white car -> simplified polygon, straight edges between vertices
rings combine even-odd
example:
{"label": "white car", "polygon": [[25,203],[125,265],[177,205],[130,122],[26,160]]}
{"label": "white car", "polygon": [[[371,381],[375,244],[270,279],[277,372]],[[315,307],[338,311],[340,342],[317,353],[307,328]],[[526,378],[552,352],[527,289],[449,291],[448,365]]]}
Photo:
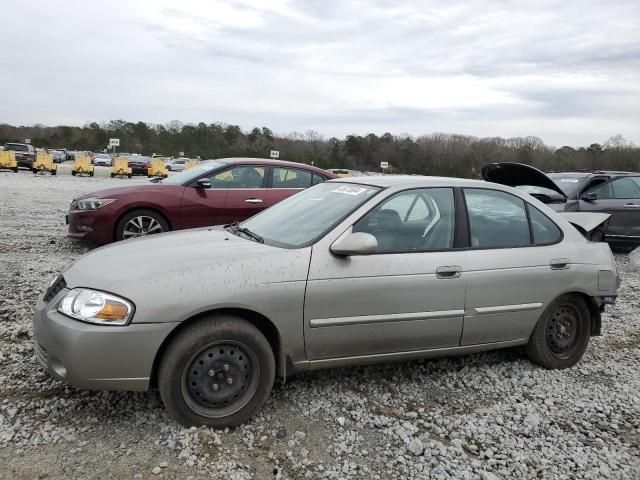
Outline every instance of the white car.
{"label": "white car", "polygon": [[94,165],[97,166],[111,166],[112,163],[111,156],[107,154],[101,153],[103,154],[96,154],[94,158]]}
{"label": "white car", "polygon": [[187,158],[176,158],[178,159],[173,159],[169,161],[166,163],[166,167],[168,171],[172,171],[179,172],[185,170],[185,164],[191,160]]}

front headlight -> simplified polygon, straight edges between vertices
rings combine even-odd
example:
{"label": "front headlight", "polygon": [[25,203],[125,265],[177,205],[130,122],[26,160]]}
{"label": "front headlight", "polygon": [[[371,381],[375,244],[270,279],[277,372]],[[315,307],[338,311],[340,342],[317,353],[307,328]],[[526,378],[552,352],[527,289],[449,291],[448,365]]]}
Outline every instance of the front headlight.
{"label": "front headlight", "polygon": [[133,306],[129,301],[111,294],[93,290],[81,288],[77,288],[70,291],[61,301],[58,305],[57,310],[61,313],[75,319],[87,322],[105,325],[116,325],[121,326],[127,324],[133,313]]}
{"label": "front headlight", "polygon": [[114,202],[115,199],[89,198],[85,198],[87,199],[74,200],[71,205],[71,210],[92,210],[101,208]]}

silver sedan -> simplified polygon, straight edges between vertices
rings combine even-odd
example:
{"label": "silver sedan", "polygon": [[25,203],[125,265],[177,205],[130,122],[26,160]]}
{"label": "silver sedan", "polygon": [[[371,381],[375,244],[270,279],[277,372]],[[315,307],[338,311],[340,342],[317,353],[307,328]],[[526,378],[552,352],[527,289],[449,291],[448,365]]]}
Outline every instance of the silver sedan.
{"label": "silver sedan", "polygon": [[570,214],[569,221],[528,194],[508,187],[480,181],[429,177],[380,176],[333,180],[314,186],[239,224],[177,232],[120,242],[85,255],[57,277],[37,303],[34,325],[37,356],[52,376],[86,389],[144,390],[157,385],[167,410],[183,425],[229,426],[244,423],[266,402],[275,379],[310,369],[461,354],[522,345],[530,360],[548,369],[571,367],[581,359],[591,335],[599,335],[604,305],[615,301],[619,278],[608,244],[590,241],[589,236],[606,222],[607,214]]}

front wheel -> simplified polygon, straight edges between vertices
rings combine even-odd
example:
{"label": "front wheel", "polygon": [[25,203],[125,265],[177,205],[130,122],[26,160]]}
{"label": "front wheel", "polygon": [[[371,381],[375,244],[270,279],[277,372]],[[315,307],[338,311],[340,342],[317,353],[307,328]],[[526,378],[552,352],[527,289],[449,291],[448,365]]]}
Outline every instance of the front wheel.
{"label": "front wheel", "polygon": [[166,232],[170,230],[169,224],[163,216],[153,210],[143,209],[138,209],[125,214],[119,221],[116,227],[116,241],[125,240],[131,238],[161,233]]}
{"label": "front wheel", "polygon": [[234,316],[220,315],[207,317],[188,326],[170,343],[160,362],[158,377],[158,385],[161,397],[168,411],[177,422],[185,426],[195,426],[206,425],[218,428],[236,426],[245,422],[264,404],[270,394],[275,379],[275,360],[269,342],[257,328],[240,318]]}
{"label": "front wheel", "polygon": [[526,353],[530,360],[548,369],[561,369],[568,368],[576,364],[581,358],[588,344],[591,332],[591,314],[585,301],[581,296],[574,294],[567,294],[559,297],[549,305],[539,320],[525,348]]}

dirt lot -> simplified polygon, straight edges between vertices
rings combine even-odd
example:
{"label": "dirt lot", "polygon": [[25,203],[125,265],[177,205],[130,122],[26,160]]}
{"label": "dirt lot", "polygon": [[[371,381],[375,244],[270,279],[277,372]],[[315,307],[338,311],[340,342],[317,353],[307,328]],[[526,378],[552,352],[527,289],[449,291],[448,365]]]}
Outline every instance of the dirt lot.
{"label": "dirt lot", "polygon": [[593,338],[581,364],[567,371],[546,371],[529,363],[518,349],[446,359],[334,370],[301,375],[276,389],[258,418],[235,430],[184,429],[174,424],[153,394],[81,391],[49,378],[36,361],[32,344],[31,311],[37,297],[57,271],[92,247],[66,240],[64,216],[73,195],[117,184],[146,180],[109,179],[105,168],[94,178],[70,177],[65,164],[57,177],[0,172],[0,478],[222,478],[226,479],[313,478],[342,479],[483,478],[640,478],[640,272],[630,265],[626,255],[616,255],[623,279],[618,303],[604,315],[602,337]]}

